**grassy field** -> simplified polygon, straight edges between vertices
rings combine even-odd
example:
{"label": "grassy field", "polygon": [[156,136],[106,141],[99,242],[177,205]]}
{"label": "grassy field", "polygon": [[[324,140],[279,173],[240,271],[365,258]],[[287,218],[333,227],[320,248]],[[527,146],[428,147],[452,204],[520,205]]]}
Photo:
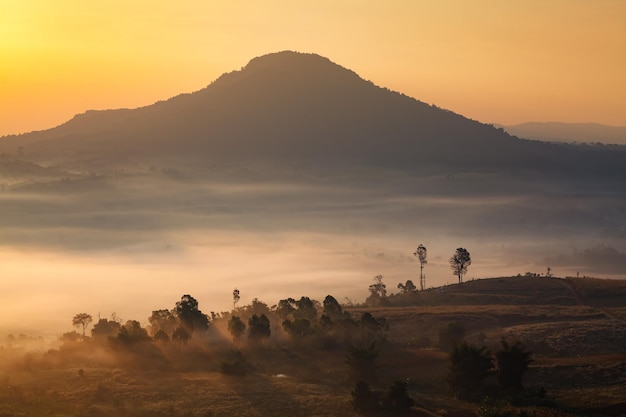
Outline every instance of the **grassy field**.
{"label": "grassy field", "polygon": [[[437,298],[436,303],[423,301],[410,307],[397,296],[398,306],[348,308],[349,313],[356,318],[367,312],[386,319],[388,328],[378,345],[379,353],[369,382],[373,389],[383,391],[396,380],[405,381],[408,393],[417,403],[406,416],[619,416],[626,415],[626,324],[624,320],[626,287],[611,282],[526,278],[475,280],[459,286],[449,286],[433,295],[426,292],[410,297]],[[264,343],[231,342],[223,321],[215,320],[208,336],[202,339],[195,338],[185,345],[159,345],[148,343],[143,347],[123,351],[109,344],[90,340],[67,343],[53,350],[28,352],[15,340],[0,347],[0,417],[19,416],[192,416],[196,417],[241,416],[357,416],[351,405],[351,392],[358,377],[346,362],[346,346],[318,336],[292,340],[273,323],[272,337]],[[521,341],[533,354],[533,361],[524,378],[524,393],[514,400],[486,395],[473,401],[464,401],[453,396],[445,378],[449,367],[448,353],[439,343],[440,331],[451,323],[461,323],[465,330],[465,340],[497,352],[502,337]],[[246,359],[246,375],[227,375],[220,370],[232,349],[239,349]],[[530,301],[499,304],[474,302],[483,292],[490,300],[511,298],[510,292]],[[598,302],[610,294],[608,307]],[[496,385],[493,376],[486,383]],[[473,301],[467,304],[457,302],[469,299]]]}

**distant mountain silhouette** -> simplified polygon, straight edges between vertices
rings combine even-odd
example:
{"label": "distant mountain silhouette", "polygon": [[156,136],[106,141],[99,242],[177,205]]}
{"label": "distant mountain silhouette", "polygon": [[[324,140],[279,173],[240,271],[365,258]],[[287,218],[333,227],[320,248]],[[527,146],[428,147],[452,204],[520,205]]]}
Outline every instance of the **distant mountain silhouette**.
{"label": "distant mountain silhouette", "polygon": [[346,69],[319,55],[285,51],[254,58],[241,70],[224,74],[207,87],[194,93],[181,95],[142,108],[99,111],[88,111],[53,129],[3,138],[0,142],[0,152],[15,152],[21,145],[25,154],[43,157],[62,155],[68,158],[84,158],[94,154],[101,158],[181,156],[208,162],[225,161],[295,161],[353,163],[408,169],[415,169],[426,165],[458,170],[538,169],[562,173],[583,172],[611,174],[622,173],[626,168],[626,152],[541,143],[518,139],[493,126],[480,123],[387,89],[378,87]]}
{"label": "distant mountain silhouette", "polygon": [[626,127],[611,126],[594,123],[571,123],[549,122],[530,122],[508,126],[500,125],[505,131],[513,135],[525,138],[547,141],[564,142],[594,143],[598,142],[606,144],[615,144],[626,145]]}

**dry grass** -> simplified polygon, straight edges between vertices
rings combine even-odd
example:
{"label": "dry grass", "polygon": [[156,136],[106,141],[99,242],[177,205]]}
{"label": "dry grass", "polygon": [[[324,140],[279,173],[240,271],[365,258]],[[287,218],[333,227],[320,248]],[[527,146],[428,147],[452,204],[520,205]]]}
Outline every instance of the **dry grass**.
{"label": "dry grass", "polygon": [[[370,382],[374,389],[383,390],[397,379],[407,382],[407,390],[417,403],[414,415],[471,416],[516,416],[524,414],[535,417],[587,415],[618,416],[626,407],[626,329],[624,307],[598,308],[585,305],[521,303],[516,304],[426,305],[402,307],[353,308],[349,311],[356,318],[366,311],[388,320],[387,340],[381,343],[377,366]],[[3,347],[0,351],[0,417],[20,416],[73,417],[102,416],[139,417],[156,416],[216,417],[221,416],[353,416],[350,392],[356,381],[347,364],[345,346],[321,346],[319,338],[298,343],[285,340],[283,335],[261,346],[240,346],[249,364],[249,373],[238,377],[219,374],[220,362],[233,346],[224,336],[215,335],[210,344],[204,341],[181,347],[170,345],[157,356],[151,349],[122,354],[102,345],[67,345],[63,349],[45,354],[27,354],[22,349]],[[526,393],[518,403],[491,398],[483,403],[470,403],[453,398],[445,381],[449,356],[437,346],[439,330],[454,321],[461,322],[467,331],[466,340],[497,351],[501,337],[521,340],[533,353],[534,360],[525,378]],[[558,296],[578,300],[571,288],[560,280],[515,278],[508,280],[480,280],[456,289],[467,297],[475,297],[477,288],[499,298],[497,290],[517,290],[526,283],[526,297],[542,286],[548,286],[548,299]],[[157,360],[168,365],[160,370],[149,365]],[[548,397],[540,400],[537,394],[543,386]],[[598,292],[587,289],[585,295]]]}

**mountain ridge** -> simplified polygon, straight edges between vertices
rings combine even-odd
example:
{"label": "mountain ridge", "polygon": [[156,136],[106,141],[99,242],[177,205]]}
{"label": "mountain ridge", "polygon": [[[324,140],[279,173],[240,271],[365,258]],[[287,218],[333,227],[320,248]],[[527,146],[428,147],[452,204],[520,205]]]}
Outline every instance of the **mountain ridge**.
{"label": "mountain ridge", "polygon": [[[376,85],[359,77],[356,73],[316,54],[283,51],[254,58],[241,70],[225,73],[200,91],[183,94],[139,108],[84,112],[54,129],[0,139],[0,151],[16,151],[21,145],[31,156],[59,154],[81,157],[91,154],[109,158],[177,155],[215,161],[264,161],[304,160],[314,163],[331,161],[413,169],[420,165],[432,164],[455,170],[473,170],[532,169],[555,170],[566,168],[571,171],[583,161],[588,161],[590,154],[564,145],[539,144],[513,137],[501,129],[475,121]],[[613,172],[624,158],[602,153],[603,160],[593,164],[596,169]]]}

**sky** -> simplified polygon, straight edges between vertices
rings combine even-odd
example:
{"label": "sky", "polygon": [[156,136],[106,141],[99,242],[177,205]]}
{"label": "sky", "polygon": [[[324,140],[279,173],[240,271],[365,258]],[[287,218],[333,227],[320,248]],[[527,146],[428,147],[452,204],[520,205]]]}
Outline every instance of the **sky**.
{"label": "sky", "polygon": [[532,121],[593,122],[626,127],[626,2],[622,0],[526,0],[522,1],[410,0],[381,1],[325,0],[298,3],[290,0],[243,1],[187,0],[80,1],[76,0],[0,0],[0,135],[21,133],[53,127],[88,109],[129,108],[144,106],[179,94],[199,90],[224,73],[239,69],[254,57],[283,50],[317,53],[377,84],[486,123],[514,124]]}

